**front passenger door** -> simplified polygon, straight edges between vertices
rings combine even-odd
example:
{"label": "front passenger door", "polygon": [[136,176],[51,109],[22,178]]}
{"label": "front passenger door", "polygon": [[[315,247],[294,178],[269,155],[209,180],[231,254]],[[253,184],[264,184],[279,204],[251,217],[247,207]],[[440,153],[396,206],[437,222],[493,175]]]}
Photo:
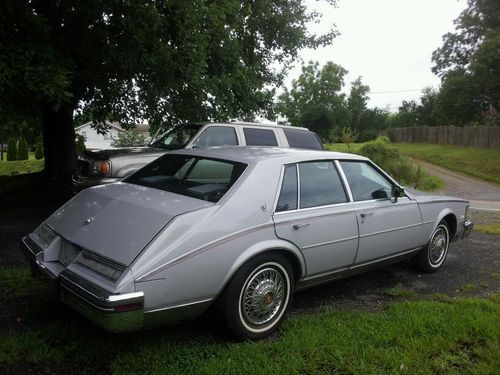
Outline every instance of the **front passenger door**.
{"label": "front passenger door", "polygon": [[395,203],[391,199],[391,192],[393,183],[369,162],[348,160],[339,162],[348,182],[354,203],[353,204],[356,213],[359,226],[359,247],[355,262],[356,266],[373,260],[385,258],[421,246],[421,215],[417,202],[409,199],[407,196],[399,197]]}

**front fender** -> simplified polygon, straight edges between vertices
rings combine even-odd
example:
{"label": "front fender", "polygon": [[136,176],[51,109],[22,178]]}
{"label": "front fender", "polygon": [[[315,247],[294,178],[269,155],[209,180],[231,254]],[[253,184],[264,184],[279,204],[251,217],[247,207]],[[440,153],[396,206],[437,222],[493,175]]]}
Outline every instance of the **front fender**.
{"label": "front fender", "polygon": [[441,210],[436,219],[434,223],[433,228],[431,233],[428,237],[428,239],[429,241],[431,237],[433,232],[434,232],[438,225],[447,215],[451,214],[454,216],[457,223],[459,222],[456,212],[449,208],[448,208]]}

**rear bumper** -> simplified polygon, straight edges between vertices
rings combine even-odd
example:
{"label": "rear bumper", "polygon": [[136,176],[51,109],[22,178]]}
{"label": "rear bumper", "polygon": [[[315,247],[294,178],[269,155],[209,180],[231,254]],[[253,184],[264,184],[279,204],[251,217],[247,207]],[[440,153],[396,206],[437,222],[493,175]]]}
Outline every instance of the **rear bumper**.
{"label": "rear bumper", "polygon": [[466,219],[463,224],[463,230],[461,238],[463,238],[467,236],[472,232],[473,226],[474,226],[472,221],[470,219]]}
{"label": "rear bumper", "polygon": [[21,248],[29,262],[34,275],[41,274],[51,280],[60,300],[96,324],[111,332],[137,331],[143,327],[144,313],[144,292],[138,292],[119,294],[112,294],[82,278],[67,269],[57,275],[42,261],[43,251],[28,237],[24,237],[21,241]]}
{"label": "rear bumper", "polygon": [[140,292],[112,295],[80,278],[76,275],[68,271],[64,271],[60,276],[59,282],[61,301],[69,306],[99,326],[111,332],[123,332],[140,330],[143,326],[144,312],[143,308],[144,304],[144,293]]}

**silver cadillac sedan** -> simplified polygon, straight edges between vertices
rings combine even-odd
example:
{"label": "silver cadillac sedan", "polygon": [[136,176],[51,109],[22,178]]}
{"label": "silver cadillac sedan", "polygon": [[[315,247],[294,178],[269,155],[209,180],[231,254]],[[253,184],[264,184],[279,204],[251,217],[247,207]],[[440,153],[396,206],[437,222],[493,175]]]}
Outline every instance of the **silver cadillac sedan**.
{"label": "silver cadillac sedan", "polygon": [[232,332],[240,339],[260,339],[272,333],[283,319],[291,303],[294,291],[410,257],[425,271],[432,272],[440,268],[446,259],[450,242],[461,238],[473,228],[467,217],[468,202],[457,198],[425,195],[405,190],[386,173],[365,157],[350,154],[277,148],[230,147],[223,148],[180,150],[165,154],[121,182],[86,189],[62,206],[32,233],[22,239],[22,245],[35,273],[41,273],[53,280],[62,301],[99,325],[112,332],[136,330],[166,322],[188,319],[201,314],[211,305],[218,310]]}

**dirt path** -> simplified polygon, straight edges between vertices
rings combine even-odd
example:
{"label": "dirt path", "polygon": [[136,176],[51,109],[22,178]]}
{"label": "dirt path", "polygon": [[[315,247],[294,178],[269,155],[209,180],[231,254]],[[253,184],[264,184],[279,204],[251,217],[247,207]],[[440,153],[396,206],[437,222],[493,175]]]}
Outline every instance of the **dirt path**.
{"label": "dirt path", "polygon": [[488,182],[457,172],[449,170],[431,163],[416,159],[410,158],[413,163],[421,166],[427,170],[430,174],[442,179],[445,183],[444,188],[436,192],[438,194],[455,196],[466,199],[471,200],[471,208],[482,210],[500,211],[500,185]]}

